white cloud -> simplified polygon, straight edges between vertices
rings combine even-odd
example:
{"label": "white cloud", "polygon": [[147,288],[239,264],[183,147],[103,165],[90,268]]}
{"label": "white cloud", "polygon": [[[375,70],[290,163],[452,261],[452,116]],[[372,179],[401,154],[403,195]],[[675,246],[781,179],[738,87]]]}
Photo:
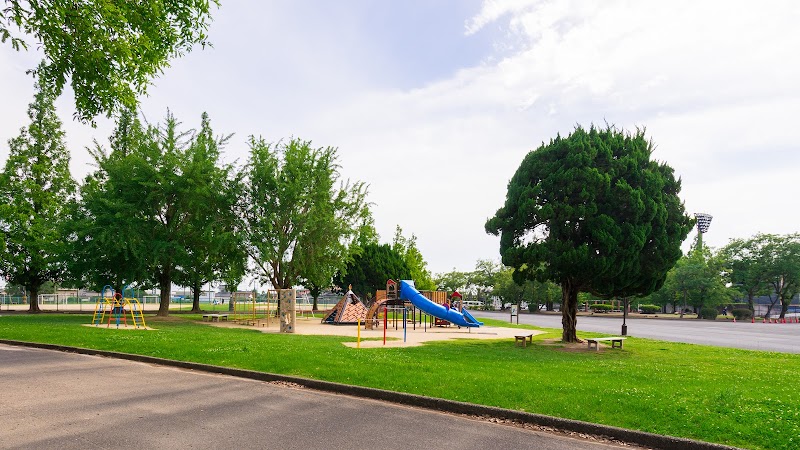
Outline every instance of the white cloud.
{"label": "white cloud", "polygon": [[[800,169],[794,122],[800,115],[800,62],[793,56],[800,47],[800,4],[793,2],[587,1],[485,1],[473,17],[465,19],[464,46],[487,36],[489,28],[499,28],[498,52],[480,64],[461,68],[448,77],[420,82],[412,89],[391,89],[375,78],[382,76],[374,61],[365,61],[363,55],[381,50],[371,37],[354,32],[357,21],[315,33],[316,25],[297,30],[296,22],[283,23],[286,11],[222,8],[210,32],[216,48],[175,60],[141,106],[151,121],[161,120],[168,106],[189,128],[197,125],[201,111],[209,111],[216,132],[238,133],[228,149],[229,159],[246,159],[245,136],[259,133],[272,140],[293,135],[339,148],[344,175],[369,182],[377,226],[384,239],[391,239],[396,223],[415,236],[433,271],[470,270],[479,258],[498,258],[498,239],[483,233],[484,222],[503,204],[507,183],[526,153],[556,135],[569,133],[575,124],[611,122],[628,129],[644,125],[658,147],[655,157],[672,165],[683,181],[683,197],[689,212],[704,210],[716,216],[705,241],[720,247],[731,237],[745,237],[760,231],[782,233],[798,231],[800,209],[790,205],[800,192],[796,182]],[[1,143],[27,122],[23,111],[31,96],[30,81],[13,65],[19,56],[0,47]],[[59,101],[79,173],[89,171],[80,148],[90,143],[92,134],[105,142],[108,124],[95,131],[71,122],[70,97]],[[259,14],[271,18],[263,23],[253,18]],[[6,148],[0,145],[0,159],[4,159]]]}

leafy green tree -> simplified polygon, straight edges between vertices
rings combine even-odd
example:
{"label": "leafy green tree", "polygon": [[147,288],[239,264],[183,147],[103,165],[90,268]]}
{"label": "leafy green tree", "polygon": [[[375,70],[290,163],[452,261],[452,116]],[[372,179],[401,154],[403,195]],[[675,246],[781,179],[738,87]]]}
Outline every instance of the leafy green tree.
{"label": "leafy green tree", "polygon": [[542,282],[534,280],[529,280],[526,282],[530,283],[530,298],[527,300],[530,312],[535,312],[539,311],[541,306],[545,306],[548,311],[553,311],[553,303],[560,301],[561,295],[560,287],[550,281]]}
{"label": "leafy green tree", "polygon": [[518,305],[524,301],[528,300],[533,288],[533,280],[526,280],[521,284],[516,283],[513,279],[513,273],[514,269],[509,267],[505,267],[497,273],[493,293],[500,299],[504,309],[506,304],[514,304]]}
{"label": "leafy green tree", "polygon": [[427,268],[427,264],[418,248],[416,244],[417,238],[413,233],[410,238],[403,237],[401,226],[397,225],[393,242],[391,247],[402,256],[411,272],[411,276],[418,290],[435,290],[436,286],[430,272]]}
{"label": "leafy green tree", "polygon": [[186,212],[190,217],[186,222],[185,241],[187,258],[176,274],[174,281],[191,289],[193,297],[192,312],[200,312],[200,295],[203,285],[221,279],[233,277],[241,278],[246,270],[246,255],[241,233],[236,233],[240,227],[235,208],[240,194],[240,179],[232,177],[232,166],[220,164],[220,149],[229,141],[230,135],[218,138],[214,137],[207,114],[203,112],[200,129],[187,148],[185,163],[181,176],[185,195],[195,198],[186,203]]}
{"label": "leafy green tree", "polygon": [[482,301],[485,309],[491,308],[491,301],[490,297],[497,282],[497,277],[503,267],[495,261],[487,259],[479,259],[476,263],[475,270],[469,273],[468,278],[468,283],[470,287],[474,291],[477,301]]}
{"label": "leafy green tree", "polygon": [[562,339],[566,342],[577,342],[576,329],[577,296],[579,292],[589,292],[602,298],[643,296],[659,288],[663,283],[667,272],[681,256],[680,245],[693,225],[679,197],[680,181],[674,178],[672,167],[650,159],[655,146],[645,138],[644,130],[629,134],[609,126],[602,130],[592,126],[588,131],[578,126],[566,139],[559,136],[527,155],[509,183],[505,205],[486,224],[486,232],[500,236],[500,250],[503,264],[515,268],[515,280],[535,279],[543,282],[550,280],[560,285],[562,290]]}
{"label": "leafy green tree", "polygon": [[251,155],[247,170],[241,213],[244,219],[247,252],[254,262],[261,277],[277,289],[290,289],[303,279],[318,286],[324,285],[337,267],[347,261],[349,249],[358,236],[365,215],[367,188],[362,182],[340,181],[336,148],[311,148],[311,142],[298,139],[270,144],[259,138],[251,137],[249,141]]}
{"label": "leafy green tree", "polygon": [[[316,262],[301,279],[303,285],[308,288],[313,300],[312,309],[316,310],[318,306],[318,299],[322,292],[333,288],[333,278],[338,274],[342,277],[346,272],[349,264],[361,253],[366,245],[377,244],[378,234],[374,227],[374,220],[368,206],[366,206],[360,210],[361,217],[357,220],[356,237],[347,250],[343,258],[339,259],[342,255],[333,255],[329,258],[318,258]],[[339,250],[334,247],[334,251]]]}
{"label": "leafy green tree", "polygon": [[694,247],[687,256],[681,258],[669,272],[665,284],[649,297],[654,304],[666,305],[671,303],[676,309],[680,308],[682,318],[686,306],[691,306],[698,312],[704,308],[716,307],[731,300],[733,291],[727,287],[723,276],[725,260],[717,254],[713,254],[707,247]]}
{"label": "leafy green tree", "polygon": [[8,283],[21,285],[29,293],[29,312],[39,312],[38,297],[40,287],[49,280],[59,280],[65,272],[64,263],[66,259],[62,229],[65,213],[65,206],[75,194],[76,186],[69,172],[69,154],[64,144],[64,134],[53,104],[56,96],[44,86],[38,86],[34,101],[29,105],[28,113],[31,123],[20,131],[20,135],[9,140],[9,157],[0,178],[0,228],[3,244],[0,248],[0,274],[5,277]]}
{"label": "leafy green tree", "polygon": [[765,243],[763,249],[763,256],[766,261],[766,278],[781,305],[780,318],[784,318],[792,299],[800,290],[800,234],[793,234],[789,235],[769,235],[763,236]]}
{"label": "leafy green tree", "polygon": [[[551,282],[543,282],[527,279],[518,284],[513,277],[514,268],[501,266],[490,260],[479,260],[476,264],[477,270],[466,274],[456,272],[448,275],[456,280],[462,287],[482,280],[480,287],[472,284],[472,288],[477,290],[479,288],[484,292],[489,292],[501,300],[502,305],[527,303],[531,312],[537,312],[540,306],[549,304],[551,309],[553,302],[560,299],[560,288]],[[481,295],[480,298],[486,299],[488,295]]]}
{"label": "leafy green tree", "polygon": [[454,269],[450,272],[439,274],[433,279],[438,289],[449,292],[460,291],[465,292],[469,284],[469,273],[458,271]]}
{"label": "leafy green tree", "polygon": [[133,203],[115,201],[115,197],[107,195],[107,190],[113,189],[114,182],[110,174],[122,174],[126,169],[126,158],[137,153],[146,140],[145,130],[133,109],[126,109],[119,113],[115,129],[110,137],[110,155],[97,141],[90,152],[96,161],[103,161],[104,167],[88,175],[80,188],[80,199],[70,203],[68,209],[69,219],[64,223],[66,241],[71,257],[68,262],[68,277],[74,285],[99,290],[108,284],[119,293],[126,284],[138,281],[140,287],[150,287],[151,275],[147,262],[147,240],[140,235],[141,215]]}
{"label": "leafy green tree", "polygon": [[385,289],[387,279],[410,279],[411,272],[402,256],[394,250],[387,244],[380,245],[376,244],[369,244],[363,248],[362,252],[353,259],[346,267],[344,274],[336,275],[335,284],[345,290],[348,285],[352,286],[353,291],[365,298],[371,299],[376,290]]}
{"label": "leafy green tree", "polygon": [[760,234],[748,239],[732,239],[720,252],[721,257],[725,260],[728,267],[727,276],[732,286],[747,297],[749,309],[754,312],[754,299],[759,296],[768,294],[770,288],[767,278],[767,262],[764,257],[763,248],[766,242],[766,235]]}
{"label": "leafy green tree", "polygon": [[44,54],[43,64],[33,71],[40,85],[56,97],[60,95],[68,79],[75,94],[77,117],[84,122],[103,112],[108,114],[122,106],[129,108],[135,107],[137,96],[145,94],[151,79],[163,72],[170,58],[186,54],[196,44],[207,45],[206,32],[211,21],[210,4],[218,5],[218,0],[189,0],[178,2],[166,2],[158,0],[145,0],[133,2],[110,2],[102,0],[58,1],[6,0],[4,8],[0,9],[0,41],[9,42],[15,50],[27,49],[32,41]]}
{"label": "leafy green tree", "polygon": [[[112,140],[112,151],[108,153],[99,145],[93,153],[99,171],[87,178],[80,208],[86,228],[84,232],[72,234],[75,247],[85,246],[80,265],[89,267],[96,283],[101,276],[108,276],[117,290],[125,284],[136,283],[142,286],[155,285],[160,289],[159,315],[168,316],[172,283],[182,276],[188,277],[194,264],[200,276],[207,277],[206,268],[218,266],[205,260],[200,254],[231,247],[228,223],[225,207],[232,201],[219,180],[204,179],[202,175],[209,175],[209,161],[200,162],[204,157],[213,160],[213,151],[203,156],[211,143],[199,144],[190,132],[180,132],[178,121],[169,113],[163,126],[148,126],[144,129],[129,111],[120,121]],[[212,219],[220,219],[220,223],[208,224]]]}

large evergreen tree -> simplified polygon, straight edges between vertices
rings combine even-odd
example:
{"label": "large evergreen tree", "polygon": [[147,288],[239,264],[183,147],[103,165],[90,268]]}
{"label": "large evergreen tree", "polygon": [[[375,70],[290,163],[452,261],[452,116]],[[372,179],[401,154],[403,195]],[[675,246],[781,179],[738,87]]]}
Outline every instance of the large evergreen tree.
{"label": "large evergreen tree", "polygon": [[402,256],[387,244],[369,244],[364,247],[362,252],[353,258],[353,261],[348,264],[344,273],[337,276],[334,283],[344,290],[349,286],[352,286],[352,290],[363,298],[372,299],[376,290],[385,289],[387,280],[391,279],[398,280],[411,278],[411,271]]}
{"label": "large evergreen tree", "polygon": [[631,135],[609,126],[602,130],[592,126],[588,131],[578,126],[566,139],[559,136],[528,154],[509,183],[505,205],[486,224],[486,231],[501,237],[500,248],[503,264],[514,268],[514,280],[521,282],[526,279],[551,280],[562,287],[562,339],[566,342],[577,342],[576,329],[577,295],[583,291],[605,298],[648,294],[662,285],[667,272],[681,256],[680,245],[693,225],[679,197],[680,184],[668,165],[651,160],[654,145],[645,138],[643,129]]}
{"label": "large evergreen tree", "polygon": [[28,108],[28,115],[31,121],[28,127],[22,129],[19,136],[9,141],[9,156],[0,179],[0,228],[3,244],[0,248],[0,273],[9,283],[23,286],[29,296],[30,312],[39,312],[38,295],[40,287],[48,280],[59,280],[64,273],[64,262],[66,258],[61,229],[65,214],[65,206],[75,193],[75,184],[69,172],[69,154],[64,144],[64,134],[53,104],[55,97],[47,88],[37,86],[35,98]]}

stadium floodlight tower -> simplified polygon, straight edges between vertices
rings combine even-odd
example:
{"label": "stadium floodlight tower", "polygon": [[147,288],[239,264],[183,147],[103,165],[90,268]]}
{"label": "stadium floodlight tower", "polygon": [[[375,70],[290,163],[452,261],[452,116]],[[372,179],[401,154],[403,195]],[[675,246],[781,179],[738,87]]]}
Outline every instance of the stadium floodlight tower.
{"label": "stadium floodlight tower", "polygon": [[713,217],[712,215],[705,213],[694,213],[697,222],[698,236],[698,241],[697,248],[702,250],[702,244],[703,234],[707,232]]}

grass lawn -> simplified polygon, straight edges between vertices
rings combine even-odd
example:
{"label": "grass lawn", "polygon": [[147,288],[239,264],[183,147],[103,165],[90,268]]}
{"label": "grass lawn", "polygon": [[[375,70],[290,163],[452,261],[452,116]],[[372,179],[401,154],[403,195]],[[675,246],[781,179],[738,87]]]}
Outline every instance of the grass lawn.
{"label": "grass lawn", "polygon": [[[102,349],[307,377],[489,405],[749,448],[800,448],[800,412],[795,385],[800,369],[800,355],[741,350],[628,338],[624,350],[572,351],[546,341],[560,337],[560,330],[533,337],[535,346],[516,347],[512,340],[465,340],[429,343],[420,347],[376,349],[356,349],[343,346],[341,341],[355,341],[344,337],[267,334],[252,330],[211,327],[200,323],[200,315],[182,315],[165,319],[147,317],[147,323],[156,331],[121,331],[79,326],[91,322],[91,315],[16,314],[0,316],[0,338]],[[486,320],[488,325],[509,326],[506,322]]]}

